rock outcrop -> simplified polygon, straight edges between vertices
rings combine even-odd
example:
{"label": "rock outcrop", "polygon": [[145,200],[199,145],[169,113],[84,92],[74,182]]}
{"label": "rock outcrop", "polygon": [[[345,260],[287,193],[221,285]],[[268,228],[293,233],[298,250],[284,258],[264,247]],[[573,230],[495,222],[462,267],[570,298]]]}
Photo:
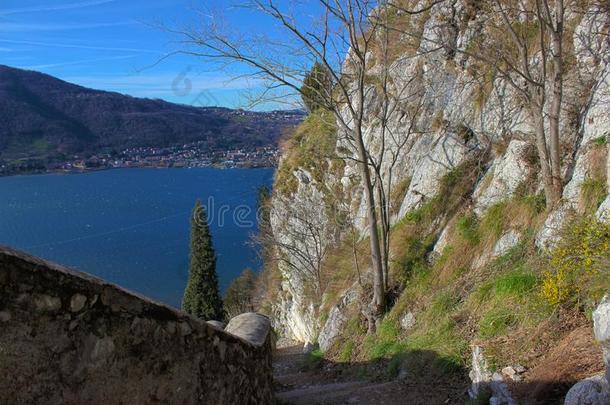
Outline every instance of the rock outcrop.
{"label": "rock outcrop", "polygon": [[0,388],[0,403],[82,404],[125,403],[234,404],[239,403],[270,404],[273,397],[271,356],[272,344],[269,319],[258,314],[244,314],[232,320],[225,331],[83,273],[79,273],[5,248],[0,248]]}
{"label": "rock outcrop", "polygon": [[[527,190],[530,195],[543,194],[534,140],[534,132],[520,98],[507,82],[498,77],[484,93],[471,75],[473,61],[464,54],[433,50],[441,43],[465,45],[477,37],[484,18],[473,11],[472,1],[458,0],[444,3],[426,13],[415,15],[412,23],[421,27],[426,40],[421,41],[417,50],[406,50],[389,66],[391,93],[413,95],[402,99],[398,107],[392,106],[387,122],[388,131],[405,142],[398,148],[390,142],[384,142],[378,115],[383,101],[373,83],[365,101],[366,124],[364,130],[366,147],[374,154],[385,148],[381,173],[387,176],[391,168],[394,183],[407,185],[401,195],[395,196],[398,203],[393,209],[392,222],[396,224],[414,210],[438,196],[443,179],[471,159],[477,159],[480,172],[475,180],[470,199],[465,199],[460,209],[474,211],[478,217],[484,216],[489,208]],[[561,203],[548,216],[535,237],[537,246],[544,249],[552,246],[562,228],[574,213],[582,213],[581,196],[584,184],[591,179],[594,169],[592,162],[609,168],[608,157],[610,74],[607,58],[599,57],[608,53],[608,39],[592,35],[607,25],[608,13],[586,13],[583,18],[571,13],[575,62],[566,74],[566,98],[570,98],[560,118],[566,187]],[[274,197],[273,206],[279,217],[274,224],[274,232],[279,238],[302,226],[290,218],[292,208],[306,202],[324,223],[334,223],[324,216],[324,192],[340,184],[344,197],[345,214],[361,237],[366,237],[366,212],[357,163],[345,158],[341,173],[325,173],[316,181],[304,170],[293,170],[299,186],[293,193]],[[286,336],[304,342],[315,342],[323,329],[323,338],[339,333],[319,324],[319,319],[330,314],[319,314],[320,303],[306,299],[306,280],[298,270],[287,266],[279,266],[283,279],[282,290],[273,306],[274,325]],[[490,259],[506,253],[524,238],[516,229],[502,235],[499,241],[480,257],[478,267],[484,266]],[[450,236],[443,217],[438,219],[436,232],[437,242],[433,249],[436,256],[441,254]],[[607,197],[597,214],[600,219],[610,217],[610,203]],[[340,129],[335,150],[350,150]],[[379,71],[372,67],[370,73],[372,83]],[[332,320],[341,319],[336,309],[332,309]],[[340,293],[334,305],[339,305]]]}

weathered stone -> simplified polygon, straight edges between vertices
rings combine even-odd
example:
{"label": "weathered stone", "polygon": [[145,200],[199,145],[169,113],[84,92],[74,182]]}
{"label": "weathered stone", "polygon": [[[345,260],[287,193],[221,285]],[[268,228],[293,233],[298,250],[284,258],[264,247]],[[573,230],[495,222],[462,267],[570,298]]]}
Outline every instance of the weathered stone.
{"label": "weathered stone", "polygon": [[180,322],[178,325],[179,332],[182,337],[184,337],[190,335],[192,332],[192,328],[188,322]]}
{"label": "weathered stone", "polygon": [[[501,371],[503,376],[504,376],[512,380],[517,382],[522,380],[521,376],[519,375],[520,373],[521,372],[517,371],[518,366],[512,367],[514,366],[506,366],[508,367],[504,367]],[[520,371],[522,369],[524,370],[521,365]]]}
{"label": "weathered stone", "polygon": [[481,181],[474,194],[475,204],[475,211],[479,216],[485,210],[494,204],[507,199],[511,197],[517,188],[527,177],[529,173],[528,165],[524,161],[524,157],[529,146],[527,142],[515,139],[510,142],[505,153],[495,162],[492,167],[486,175]]}
{"label": "weathered stone", "polygon": [[510,231],[501,236],[495,245],[493,251],[493,257],[498,257],[508,253],[509,250],[516,246],[519,242],[521,238],[521,234],[515,230],[510,230]]}
{"label": "weathered stone", "polygon": [[[273,402],[271,330],[266,328],[263,345],[256,346],[237,337],[192,318],[185,318],[184,314],[135,295],[97,279],[0,247],[0,273],[7,268],[12,270],[6,284],[1,286],[0,334],[2,339],[0,346],[0,403],[37,403],[44,397],[46,403],[195,403],[232,404],[237,403],[268,404]],[[79,312],[73,312],[72,298],[77,294],[87,297],[104,296],[107,306],[91,303],[96,300],[87,298]],[[35,285],[28,293],[21,292],[18,285]],[[247,325],[242,324],[241,336],[248,336]],[[118,311],[108,310],[114,305]],[[253,335],[261,335],[256,329]],[[181,338],[187,332],[188,339]]]}
{"label": "weathered stone", "polygon": [[567,405],[606,405],[610,404],[610,387],[608,382],[602,374],[597,376],[591,377],[577,383],[570,389],[566,396],[564,404]]}
{"label": "weathered stone", "polygon": [[115,349],[115,345],[113,339],[108,336],[104,337],[104,338],[96,340],[92,351],[90,357],[93,362],[106,362],[113,353]]}
{"label": "weathered stone", "polygon": [[271,327],[269,319],[261,314],[253,313],[245,313],[232,318],[225,329],[225,331],[241,338],[256,346],[263,346],[268,338]]}
{"label": "weathered stone", "polygon": [[560,232],[569,219],[572,212],[572,208],[569,205],[563,204],[550,213],[545,222],[537,234],[535,243],[538,248],[546,250],[551,249],[558,243]]}
{"label": "weathered stone", "polygon": [[165,328],[167,332],[171,335],[175,334],[176,332],[176,323],[170,321],[165,324]]}
{"label": "weathered stone", "polygon": [[516,405],[515,401],[512,397],[508,387],[500,373],[492,373],[489,369],[483,354],[483,349],[479,346],[473,346],[472,353],[472,360],[470,375],[472,383],[468,392],[471,398],[475,398],[480,394],[483,389],[487,388],[491,391],[492,395],[489,401],[489,405]]}
{"label": "weathered stone", "polygon": [[37,310],[44,312],[56,312],[60,310],[62,305],[60,298],[51,296],[44,294],[40,295],[36,295],[34,298],[34,304]]}
{"label": "weathered stone", "polygon": [[8,311],[0,311],[0,322],[6,322],[10,321],[12,317],[11,318],[11,313]]}
{"label": "weathered stone", "polygon": [[75,294],[71,297],[70,306],[70,310],[73,312],[80,312],[84,307],[86,303],[87,299],[87,297],[81,294]]}
{"label": "weathered stone", "polygon": [[212,320],[208,321],[206,323],[214,327],[219,329],[224,330],[225,326],[225,325],[223,322]]}
{"label": "weathered stone", "polygon": [[328,351],[338,336],[341,334],[343,326],[348,319],[346,313],[348,307],[359,299],[360,295],[359,285],[357,283],[348,288],[339,301],[339,303],[331,308],[328,318],[319,333],[318,340],[319,348],[324,352]]}
{"label": "weathered stone", "polygon": [[598,209],[596,213],[596,217],[601,221],[610,222],[610,195],[608,195],[604,201],[602,203]]}
{"label": "weathered stone", "polygon": [[400,319],[400,323],[401,327],[404,331],[407,331],[411,329],[415,324],[415,317],[412,312],[408,311],[410,312],[405,313]]}

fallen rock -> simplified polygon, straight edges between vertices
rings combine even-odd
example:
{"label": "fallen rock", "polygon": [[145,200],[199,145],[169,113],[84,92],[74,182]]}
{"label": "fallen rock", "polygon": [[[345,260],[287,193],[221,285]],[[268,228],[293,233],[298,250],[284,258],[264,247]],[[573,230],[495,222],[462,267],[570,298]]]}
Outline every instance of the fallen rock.
{"label": "fallen rock", "polygon": [[504,367],[501,371],[503,376],[507,377],[513,381],[518,382],[522,380],[521,374],[525,371],[525,367],[524,367],[520,365],[516,365],[514,366],[510,366]]}
{"label": "fallen rock", "polygon": [[412,312],[409,311],[402,316],[400,320],[400,325],[403,330],[406,331],[410,330],[415,324],[415,318]]}

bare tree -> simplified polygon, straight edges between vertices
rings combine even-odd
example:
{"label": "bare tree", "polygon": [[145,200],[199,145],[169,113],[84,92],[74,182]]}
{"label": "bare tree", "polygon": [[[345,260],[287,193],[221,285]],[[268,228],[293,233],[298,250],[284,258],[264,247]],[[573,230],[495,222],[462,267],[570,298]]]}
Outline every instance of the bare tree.
{"label": "bare tree", "polygon": [[375,36],[375,21],[370,18],[379,2],[366,0],[319,0],[313,2],[322,12],[315,24],[303,23],[303,18],[286,9],[282,9],[274,0],[252,0],[243,5],[277,26],[282,36],[281,41],[255,34],[230,34],[218,24],[219,19],[207,19],[202,26],[192,29],[172,31],[181,35],[187,49],[180,52],[217,61],[225,67],[236,64],[248,67],[248,76],[265,83],[266,87],[259,95],[259,100],[285,100],[296,95],[303,95],[301,84],[314,63],[319,63],[331,78],[332,86],[322,87],[316,97],[320,106],[333,113],[339,128],[355,152],[354,159],[358,165],[366,203],[372,267],[374,276],[374,291],[370,311],[376,320],[384,313],[385,307],[384,271],[382,261],[383,249],[379,237],[381,228],[376,207],[374,173],[371,169],[371,156],[364,140],[364,127],[366,118],[365,101],[372,90],[367,84],[367,73],[370,53]]}

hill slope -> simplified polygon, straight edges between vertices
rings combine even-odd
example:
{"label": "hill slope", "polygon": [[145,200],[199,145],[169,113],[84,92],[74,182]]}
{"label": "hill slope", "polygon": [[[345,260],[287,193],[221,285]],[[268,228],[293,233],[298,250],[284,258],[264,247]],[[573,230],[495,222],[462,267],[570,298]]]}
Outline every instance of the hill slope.
{"label": "hill slope", "polygon": [[212,107],[202,108],[174,104],[159,100],[142,99],[111,92],[94,90],[68,83],[45,74],[0,65],[0,158],[8,161],[29,158],[48,160],[65,154],[94,152],[102,148],[119,149],[138,146],[165,146],[204,140],[210,149],[222,149],[271,145],[276,143],[284,128],[299,121],[301,117],[300,112],[284,112],[258,113]]}

